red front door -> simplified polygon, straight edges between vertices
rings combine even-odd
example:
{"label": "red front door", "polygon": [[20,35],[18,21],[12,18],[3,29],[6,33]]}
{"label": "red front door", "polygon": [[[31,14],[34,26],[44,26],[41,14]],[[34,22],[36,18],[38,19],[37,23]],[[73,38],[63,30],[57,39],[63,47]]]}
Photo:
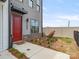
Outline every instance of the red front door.
{"label": "red front door", "polygon": [[22,16],[15,14],[14,13],[12,19],[13,17],[13,42],[19,41],[22,40]]}

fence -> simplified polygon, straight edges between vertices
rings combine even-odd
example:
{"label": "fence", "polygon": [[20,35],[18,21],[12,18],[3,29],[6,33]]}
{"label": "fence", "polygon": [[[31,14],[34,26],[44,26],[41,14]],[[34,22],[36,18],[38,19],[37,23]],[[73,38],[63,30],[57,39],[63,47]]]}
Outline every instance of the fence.
{"label": "fence", "polygon": [[74,39],[75,39],[78,46],[79,46],[79,31],[74,31]]}

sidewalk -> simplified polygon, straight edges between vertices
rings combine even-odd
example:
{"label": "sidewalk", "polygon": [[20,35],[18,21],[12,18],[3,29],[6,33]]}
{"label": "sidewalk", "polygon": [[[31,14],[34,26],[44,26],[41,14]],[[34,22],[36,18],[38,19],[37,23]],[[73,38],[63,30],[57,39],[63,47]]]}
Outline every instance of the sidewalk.
{"label": "sidewalk", "polygon": [[64,53],[63,53],[53,50],[47,48],[41,47],[41,46],[30,43],[26,42],[25,44],[20,45],[14,44],[14,48],[18,49],[19,51],[25,54],[25,55],[31,59],[70,59],[70,56]]}
{"label": "sidewalk", "polygon": [[18,59],[14,57],[11,53],[6,50],[2,52],[0,52],[0,59]]}

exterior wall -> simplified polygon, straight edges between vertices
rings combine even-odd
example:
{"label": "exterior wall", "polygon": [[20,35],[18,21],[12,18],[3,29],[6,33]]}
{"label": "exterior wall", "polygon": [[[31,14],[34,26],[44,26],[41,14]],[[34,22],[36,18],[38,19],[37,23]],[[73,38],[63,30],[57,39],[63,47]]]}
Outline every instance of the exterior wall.
{"label": "exterior wall", "polygon": [[77,31],[79,31],[79,27],[46,27],[48,28],[44,28],[43,31],[47,36],[49,32],[50,34],[50,32],[55,30],[55,35],[53,36],[65,37],[67,37],[74,38],[74,35],[73,37],[75,29]]}
{"label": "exterior wall", "polygon": [[2,51],[2,3],[0,3],[0,51]]}
{"label": "exterior wall", "polygon": [[9,19],[8,18],[8,0],[4,3],[3,10],[3,50],[8,49],[9,42],[8,42],[9,40],[8,35],[9,37],[8,32],[8,28],[9,30],[8,23]]}
{"label": "exterior wall", "polygon": [[2,11],[2,16],[0,14],[0,18],[1,17],[3,18],[1,19],[0,19],[1,23],[0,21],[0,30],[1,28],[0,32],[1,30],[0,36],[0,40],[1,40],[0,44],[2,45],[1,51],[7,49],[8,49],[8,40],[9,42],[8,37],[8,0],[4,3],[1,3],[0,1],[0,4],[2,4],[2,9],[1,7]]}
{"label": "exterior wall", "polygon": [[[42,20],[41,19],[43,19],[41,18],[41,11],[40,12],[36,10],[36,4],[35,3],[36,3],[36,0],[33,1],[35,2],[34,4],[34,7],[33,8],[29,7],[29,0],[23,0],[23,2],[20,2],[19,0],[11,0],[12,4],[20,8],[24,8],[28,13],[24,15],[24,14],[22,19],[23,20],[22,23],[24,24],[22,26],[23,27],[23,31],[22,32],[23,32],[23,35],[31,34],[31,32],[30,32],[30,20],[32,18],[32,19],[35,19],[39,21],[39,29],[40,30],[39,33],[41,33],[41,26],[43,26],[41,25]],[[29,19],[29,23],[28,23],[28,29],[26,29],[26,26],[27,24],[26,24],[26,19],[28,18]],[[40,5],[42,4],[40,3]],[[42,0],[39,0],[42,1]],[[41,9],[40,9],[41,10]]]}

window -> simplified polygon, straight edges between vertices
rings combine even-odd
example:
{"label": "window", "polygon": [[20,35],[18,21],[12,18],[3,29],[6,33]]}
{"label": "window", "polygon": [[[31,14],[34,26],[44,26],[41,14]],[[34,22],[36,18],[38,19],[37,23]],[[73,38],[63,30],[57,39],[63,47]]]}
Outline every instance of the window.
{"label": "window", "polygon": [[37,5],[37,11],[40,11],[40,7],[41,6]]}
{"label": "window", "polygon": [[32,7],[33,7],[33,0],[29,0],[29,6]]}
{"label": "window", "polygon": [[31,33],[39,33],[39,21],[35,20],[31,20]]}
{"label": "window", "polygon": [[37,5],[40,5],[40,0],[37,0]]}
{"label": "window", "polygon": [[40,11],[40,0],[37,0],[37,11]]}
{"label": "window", "polygon": [[18,0],[21,2],[23,2],[23,0]]}

